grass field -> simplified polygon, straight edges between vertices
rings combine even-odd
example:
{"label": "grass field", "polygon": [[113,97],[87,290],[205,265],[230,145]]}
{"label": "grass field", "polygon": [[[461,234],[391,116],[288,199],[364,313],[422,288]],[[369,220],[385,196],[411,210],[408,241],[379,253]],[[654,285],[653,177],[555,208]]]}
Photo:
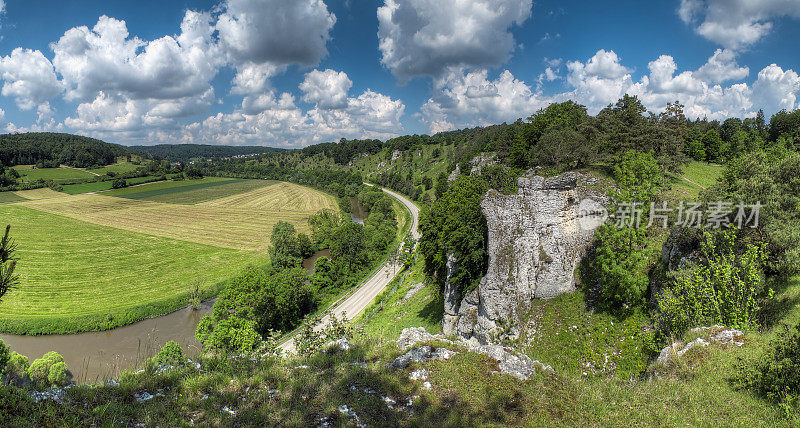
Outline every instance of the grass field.
{"label": "grass field", "polygon": [[25,182],[31,182],[39,179],[60,181],[58,180],[65,180],[87,178],[92,178],[96,176],[84,170],[73,168],[42,168],[32,169],[31,166],[24,166],[23,165],[12,167],[17,170]]}
{"label": "grass field", "polygon": [[[108,181],[103,181],[66,185],[62,185],[62,192],[69,194],[78,194],[96,192],[112,189],[113,180]],[[155,176],[146,176],[144,177],[139,177],[126,179],[126,182],[130,185],[134,185],[154,180],[160,177]]]}
{"label": "grass field", "polygon": [[717,179],[721,176],[724,167],[720,165],[703,162],[693,161],[683,167],[683,177],[705,188],[709,187],[716,183]]}
{"label": "grass field", "polygon": [[208,177],[198,180],[164,181],[142,184],[142,185],[110,190],[102,194],[109,196],[122,197],[130,199],[145,199],[149,197],[172,193],[185,190],[190,190],[194,188],[200,188],[217,185],[226,182],[235,181],[236,179],[217,177]]}
{"label": "grass field", "polygon": [[0,217],[12,226],[13,237],[18,245],[18,272],[21,276],[21,285],[4,296],[0,309],[0,330],[21,333],[57,333],[118,326],[156,314],[165,313],[185,303],[192,281],[199,280],[208,288],[232,276],[248,264],[264,264],[267,258],[256,253],[239,251],[131,232],[115,228],[92,224],[35,210],[17,204],[0,206]]}
{"label": "grass field", "polygon": [[53,190],[49,188],[42,188],[38,189],[28,190],[12,192],[21,197],[25,200],[33,200],[46,199],[60,197],[64,197],[64,194]]}
{"label": "grass field", "polygon": [[[159,202],[178,204],[198,204],[247,192],[275,184],[277,182],[265,180],[227,180],[229,181],[214,182],[196,187],[190,186],[180,187],[172,189],[164,189],[160,192],[148,195],[142,199]],[[134,194],[133,196],[141,197],[141,194]]]}
{"label": "grass field", "polygon": [[299,231],[308,232],[307,218],[316,211],[260,211],[188,205],[169,204],[88,194],[18,203],[26,207],[83,221],[147,234],[234,249],[256,251],[266,251],[273,226],[280,220],[294,223]]}
{"label": "grass field", "polygon": [[[246,192],[257,185],[266,189],[275,188],[273,205],[282,209],[234,208],[159,202],[93,194],[69,195],[48,189],[41,189],[12,193],[14,200],[0,206],[0,219],[12,226],[12,234],[19,247],[21,286],[5,296],[0,305],[0,331],[34,334],[59,333],[111,328],[151,316],[166,313],[185,305],[192,282],[199,280],[209,287],[208,295],[214,294],[218,284],[237,273],[248,264],[264,265],[272,227],[280,220],[289,221],[300,231],[309,232],[307,218],[321,208],[333,208],[337,206],[333,197],[305,187],[292,186],[290,191],[268,181],[210,179],[204,182],[173,182],[148,184],[139,187],[162,192],[149,197],[171,197],[185,202],[200,198],[200,190],[227,197],[234,192]],[[304,197],[317,202],[319,207],[303,203]],[[294,209],[286,209],[289,203],[284,200],[292,201]],[[127,195],[137,195],[127,187]]]}
{"label": "grass field", "polygon": [[715,184],[717,180],[721,175],[724,168],[723,166],[704,162],[693,161],[683,167],[683,175],[669,174],[667,176],[670,189],[667,195],[673,199],[697,199],[700,193],[707,188]]}
{"label": "grass field", "polygon": [[94,169],[89,169],[88,171],[101,175],[102,175],[108,172],[113,172],[117,174],[125,173],[133,171],[143,165],[136,165],[132,163],[123,161],[124,162],[118,162],[114,164]]}
{"label": "grass field", "polygon": [[13,202],[17,202],[26,200],[26,199],[18,195],[14,192],[0,192],[0,204],[8,203]]}
{"label": "grass field", "polygon": [[260,188],[247,192],[205,202],[200,205],[209,207],[232,208],[265,211],[299,211],[318,210],[325,208],[336,210],[338,205],[330,196],[318,191],[291,183],[282,182],[274,183],[269,186]]}

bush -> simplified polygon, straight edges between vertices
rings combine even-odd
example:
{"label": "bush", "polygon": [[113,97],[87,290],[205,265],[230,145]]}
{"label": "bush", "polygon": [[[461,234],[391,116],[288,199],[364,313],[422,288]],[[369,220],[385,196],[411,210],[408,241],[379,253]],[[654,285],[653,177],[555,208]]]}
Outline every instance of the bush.
{"label": "bush", "polygon": [[9,349],[1,339],[0,341],[0,375],[4,374],[7,368],[7,364],[10,359]]}
{"label": "bush", "polygon": [[186,359],[179,344],[173,341],[168,341],[153,359],[153,362],[159,365],[178,366],[186,362]]}
{"label": "bush", "polygon": [[28,377],[35,383],[39,385],[43,385],[49,382],[51,368],[58,363],[63,363],[64,361],[62,356],[56,352],[52,351],[47,353],[41,358],[34,361],[27,370]]}
{"label": "bush", "polygon": [[753,390],[763,397],[773,402],[796,408],[800,400],[800,324],[792,328],[787,327],[771,345],[767,352],[759,358],[748,362],[739,362],[739,377],[734,383],[741,389],[748,389]]}
{"label": "bush", "polygon": [[749,328],[754,324],[756,313],[759,309],[758,296],[763,292],[764,280],[763,270],[764,256],[764,247],[751,244],[737,245],[734,231],[720,231],[716,233],[705,232],[701,242],[700,259],[696,262],[690,262],[673,274],[671,283],[659,299],[662,326],[671,332],[679,335],[686,330],[694,326],[719,324],[739,328]]}
{"label": "bush", "polygon": [[47,379],[50,384],[56,386],[66,386],[68,378],[67,367],[66,363],[62,362],[57,362],[50,367]]}
{"label": "bush", "polygon": [[[251,353],[260,347],[262,342],[262,337],[256,330],[256,322],[236,317],[231,317],[222,320],[212,327],[212,330],[203,336],[202,344],[207,348],[230,352],[237,354],[247,354]],[[208,321],[204,325],[198,326],[198,331],[197,335],[201,336],[199,327],[203,327],[204,331],[208,331]]]}
{"label": "bush", "polygon": [[18,379],[23,377],[26,373],[29,367],[29,360],[27,356],[20,354],[16,352],[11,352],[8,362],[5,367],[5,372],[9,377]]}
{"label": "bush", "polygon": [[112,189],[116,189],[123,188],[128,186],[128,184],[125,179],[120,178],[113,181],[112,185]]}
{"label": "bush", "polygon": [[597,246],[595,256],[590,263],[591,275],[587,284],[599,294],[598,305],[604,309],[613,310],[632,307],[643,302],[649,282],[648,272],[649,258],[646,233],[644,229],[626,228],[617,228],[612,225],[603,225],[596,232]]}

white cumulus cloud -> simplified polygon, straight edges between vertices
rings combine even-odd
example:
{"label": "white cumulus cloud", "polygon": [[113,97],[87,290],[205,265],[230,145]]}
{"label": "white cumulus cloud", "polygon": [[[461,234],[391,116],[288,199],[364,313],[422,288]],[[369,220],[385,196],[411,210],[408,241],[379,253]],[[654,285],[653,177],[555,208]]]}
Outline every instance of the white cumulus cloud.
{"label": "white cumulus cloud", "polygon": [[738,49],[751,45],[759,40],[772,30],[775,19],[786,16],[796,18],[800,17],[800,3],[796,0],[682,0],[677,13],[684,22],[694,27],[696,32],[706,38],[727,48]]}
{"label": "white cumulus cloud", "polygon": [[0,77],[3,81],[2,95],[14,98],[18,107],[23,110],[30,110],[58,95],[62,90],[62,86],[58,80],[51,62],[39,51],[16,47],[9,56],[0,57]]}
{"label": "white cumulus cloud", "polygon": [[509,29],[522,24],[531,16],[532,0],[386,0],[384,5],[378,8],[377,14],[379,23],[378,33],[380,50],[382,54],[381,62],[402,81],[418,76],[428,75],[438,77],[453,67],[475,67],[499,65],[508,59],[515,46],[514,38]]}
{"label": "white cumulus cloud", "polygon": [[304,81],[300,84],[299,89],[304,92],[303,101],[316,104],[319,108],[326,109],[338,109],[346,107],[348,103],[347,94],[352,86],[352,82],[349,78],[346,73],[328,69],[323,71],[318,70],[314,70],[306,74]]}

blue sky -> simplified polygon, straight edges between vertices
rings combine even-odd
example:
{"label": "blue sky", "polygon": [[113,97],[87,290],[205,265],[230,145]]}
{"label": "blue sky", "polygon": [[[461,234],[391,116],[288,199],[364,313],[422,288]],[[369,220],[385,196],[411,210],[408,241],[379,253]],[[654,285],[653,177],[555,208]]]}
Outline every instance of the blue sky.
{"label": "blue sky", "polygon": [[245,0],[205,1],[73,2],[0,0],[3,11],[0,17],[0,128],[7,132],[41,130],[79,133],[122,144],[188,143],[247,144],[293,147],[346,138],[387,138],[404,133],[425,133],[515,120],[551,103],[571,99],[587,106],[592,114],[627,93],[639,96],[651,111],[659,111],[668,101],[681,100],[688,116],[716,119],[797,108],[800,83],[797,70],[800,54],[792,40],[800,40],[800,0],[707,0],[584,2],[513,0]]}

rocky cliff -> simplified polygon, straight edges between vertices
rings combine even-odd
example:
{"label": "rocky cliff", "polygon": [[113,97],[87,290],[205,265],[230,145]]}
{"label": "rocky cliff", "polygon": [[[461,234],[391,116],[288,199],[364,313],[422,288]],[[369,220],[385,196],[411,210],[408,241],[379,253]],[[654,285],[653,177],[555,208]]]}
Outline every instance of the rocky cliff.
{"label": "rocky cliff", "polygon": [[[488,270],[476,289],[462,297],[451,287],[446,287],[444,294],[445,299],[444,332],[467,338],[474,337],[482,343],[494,342],[506,338],[515,338],[519,333],[519,322],[530,309],[532,300],[538,298],[551,298],[563,293],[573,291],[575,287],[574,271],[591,243],[595,229],[604,221],[605,192],[597,189],[598,179],[587,174],[572,172],[548,179],[530,174],[518,179],[518,192],[514,195],[504,195],[491,189],[485,196],[480,207],[487,220],[489,263]],[[456,261],[449,259],[448,271],[457,270]]]}

